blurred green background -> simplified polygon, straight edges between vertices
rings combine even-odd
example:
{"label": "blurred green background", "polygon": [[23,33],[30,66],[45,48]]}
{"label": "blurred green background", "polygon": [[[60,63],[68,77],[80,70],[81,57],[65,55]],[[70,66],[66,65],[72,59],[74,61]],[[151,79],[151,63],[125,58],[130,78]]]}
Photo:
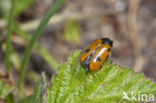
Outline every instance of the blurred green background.
{"label": "blurred green background", "polygon": [[[133,68],[135,72],[142,72],[148,77],[155,81],[156,79],[156,37],[156,0],[67,0],[62,8],[52,17],[36,43],[34,47],[30,58],[28,63],[26,67],[26,72],[24,86],[24,95],[26,96],[32,94],[35,84],[42,72],[45,72],[48,79],[50,79],[53,74],[58,72],[57,68],[62,61],[66,61],[69,54],[75,50],[85,48],[96,39],[99,38],[108,37],[114,41],[114,46],[113,46],[111,59],[112,59],[114,64],[117,64],[126,67]],[[12,0],[0,0],[0,80],[6,81],[9,85],[13,85],[16,93],[16,84],[19,76],[19,72],[21,63],[24,53],[25,49],[27,48],[28,42],[39,24],[42,18],[51,6],[56,1],[52,0],[16,0],[16,6],[14,12],[13,27],[11,34],[11,50],[10,54],[11,68],[11,72],[8,73],[5,66],[5,56],[6,40],[8,29],[8,19],[10,8],[11,8]]]}

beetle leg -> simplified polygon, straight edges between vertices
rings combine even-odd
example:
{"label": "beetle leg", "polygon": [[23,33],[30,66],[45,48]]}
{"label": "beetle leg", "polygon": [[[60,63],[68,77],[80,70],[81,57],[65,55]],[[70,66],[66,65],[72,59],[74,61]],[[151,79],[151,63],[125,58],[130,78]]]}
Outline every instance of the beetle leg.
{"label": "beetle leg", "polygon": [[107,58],[108,62],[111,63],[112,62],[111,57],[111,51]]}

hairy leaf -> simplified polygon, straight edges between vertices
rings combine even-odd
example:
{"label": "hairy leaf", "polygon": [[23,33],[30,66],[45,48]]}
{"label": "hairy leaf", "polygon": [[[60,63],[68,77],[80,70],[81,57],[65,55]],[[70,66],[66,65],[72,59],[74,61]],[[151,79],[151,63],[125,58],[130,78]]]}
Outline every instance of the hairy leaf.
{"label": "hairy leaf", "polygon": [[[58,75],[53,76],[51,85],[50,86],[47,91],[46,103],[98,103],[111,103],[111,102],[115,103],[122,102],[129,102],[146,101],[146,99],[144,96],[144,100],[138,99],[139,95],[141,99],[142,94],[143,94],[147,95],[147,99],[149,99],[151,95],[155,95],[156,93],[156,83],[154,83],[150,80],[144,77],[144,75],[139,73],[134,73],[131,69],[120,67],[111,63],[107,61],[106,61],[100,69],[96,71],[90,72],[86,72],[84,68],[80,63],[79,61],[80,55],[80,51],[75,51],[69,58],[67,62],[68,63],[63,63],[60,65],[60,69]],[[136,98],[131,98],[134,94]],[[129,98],[125,98],[125,94],[127,97]]]}
{"label": "hairy leaf", "polygon": [[45,85],[44,81],[45,82],[43,77],[41,77],[41,78],[38,82],[34,91],[34,93],[32,97],[31,103],[42,103],[43,101],[43,94],[45,87],[44,83]]}

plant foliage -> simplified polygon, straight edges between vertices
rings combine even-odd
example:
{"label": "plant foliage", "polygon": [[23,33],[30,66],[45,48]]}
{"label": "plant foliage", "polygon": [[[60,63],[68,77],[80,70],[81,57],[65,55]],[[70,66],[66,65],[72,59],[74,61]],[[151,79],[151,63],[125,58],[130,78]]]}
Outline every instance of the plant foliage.
{"label": "plant foliage", "polygon": [[35,2],[35,0],[16,0],[17,2],[15,10],[15,15],[19,15],[21,13],[27,8]]}
{"label": "plant foliage", "polygon": [[63,31],[64,35],[63,34],[64,38],[64,39],[70,42],[75,43],[79,43],[80,41],[80,27],[78,23],[78,21],[74,20],[68,20],[64,28],[64,33]]}
{"label": "plant foliage", "polygon": [[56,0],[56,2],[54,4],[48,11],[42,19],[38,27],[34,33],[34,34],[30,40],[28,44],[28,46],[25,51],[23,61],[22,59],[20,70],[18,84],[18,92],[19,92],[18,94],[20,99],[22,96],[22,89],[24,78],[25,73],[26,69],[25,68],[31,54],[33,47],[35,44],[37,40],[41,34],[46,25],[50,19],[62,6],[66,0]]}
{"label": "plant foliage", "polygon": [[10,85],[2,81],[0,81],[0,100],[3,99],[5,99],[6,96],[10,94],[8,93],[11,93],[13,90],[13,86]]}
{"label": "plant foliage", "polygon": [[96,71],[90,72],[87,73],[84,68],[80,63],[79,60],[80,55],[80,51],[76,51],[71,55],[66,63],[62,63],[60,66],[58,75],[53,76],[51,85],[50,86],[47,91],[46,102],[47,103],[99,103],[111,103],[128,102],[137,102],[137,100],[129,101],[122,98],[123,97],[123,93],[127,93],[127,96],[131,97],[131,93],[133,90],[134,95],[146,93],[147,94],[156,94],[156,83],[154,83],[149,79],[144,77],[144,75],[139,73],[134,73],[131,69],[120,67],[106,61],[100,69]]}
{"label": "plant foliage", "polygon": [[44,81],[45,82],[43,77],[41,77],[41,78],[38,82],[34,91],[34,93],[32,97],[31,103],[42,103],[43,99],[43,94],[45,87],[44,83],[45,85]]}

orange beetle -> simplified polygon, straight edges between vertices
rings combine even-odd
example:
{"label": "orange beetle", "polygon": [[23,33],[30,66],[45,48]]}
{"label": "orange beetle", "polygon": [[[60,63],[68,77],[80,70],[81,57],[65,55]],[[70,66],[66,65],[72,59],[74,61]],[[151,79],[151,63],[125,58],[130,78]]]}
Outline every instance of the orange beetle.
{"label": "orange beetle", "polygon": [[103,39],[98,39],[93,42],[88,48],[83,51],[82,51],[80,59],[81,64],[86,68],[86,71],[93,71],[98,69],[110,55],[111,53],[111,49],[113,45],[113,41],[108,38],[101,38]]}

